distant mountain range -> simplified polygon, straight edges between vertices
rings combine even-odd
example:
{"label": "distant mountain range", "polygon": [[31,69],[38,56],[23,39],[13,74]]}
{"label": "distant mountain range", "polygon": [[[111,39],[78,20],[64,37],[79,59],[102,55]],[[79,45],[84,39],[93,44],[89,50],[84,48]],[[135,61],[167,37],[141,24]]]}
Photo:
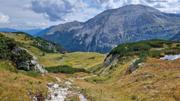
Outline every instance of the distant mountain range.
{"label": "distant mountain range", "polygon": [[44,29],[30,29],[24,30],[20,30],[9,28],[0,28],[0,32],[24,32],[29,34],[32,35],[37,36],[35,35]]}
{"label": "distant mountain range", "polygon": [[19,30],[8,28],[0,28],[0,32],[17,32]]}
{"label": "distant mountain range", "polygon": [[36,28],[36,29],[32,29],[22,30],[21,31],[29,34],[35,36],[44,29],[42,29],[38,28],[40,29]]}
{"label": "distant mountain range", "polygon": [[67,50],[74,51],[90,51],[101,52],[105,53],[108,52],[117,45],[123,43],[134,42],[142,40],[155,39],[170,39],[176,35],[180,30],[180,15],[176,14],[170,14],[162,12],[154,8],[146,6],[140,5],[129,5],[117,9],[113,9],[107,10],[99,14],[93,18],[85,22],[80,22],[76,21],[58,25],[57,26],[53,26],[42,31],[39,34],[41,37],[59,44],[63,45]]}

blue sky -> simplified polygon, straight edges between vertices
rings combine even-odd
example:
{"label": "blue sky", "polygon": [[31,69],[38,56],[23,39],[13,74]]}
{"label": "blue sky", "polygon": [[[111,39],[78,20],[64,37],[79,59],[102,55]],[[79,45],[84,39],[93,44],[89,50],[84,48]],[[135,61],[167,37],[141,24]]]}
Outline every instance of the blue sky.
{"label": "blue sky", "polygon": [[19,29],[44,28],[49,26],[72,21],[76,20],[81,21],[85,21],[93,17],[99,13],[107,9],[109,9],[121,7],[125,5],[134,4],[141,4],[151,6],[165,12],[174,13],[180,13],[180,0],[0,0],[0,27],[6,27]]}

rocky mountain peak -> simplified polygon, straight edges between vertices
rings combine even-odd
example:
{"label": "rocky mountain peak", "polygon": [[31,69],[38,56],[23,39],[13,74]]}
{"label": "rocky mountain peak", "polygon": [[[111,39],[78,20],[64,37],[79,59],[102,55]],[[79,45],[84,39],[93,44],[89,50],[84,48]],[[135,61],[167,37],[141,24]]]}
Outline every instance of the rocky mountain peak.
{"label": "rocky mountain peak", "polygon": [[77,22],[77,21],[64,24],[61,24],[53,27],[42,35],[41,37],[45,38],[48,40],[50,40],[63,45],[67,50],[74,51],[88,51],[103,52],[108,52],[117,45],[123,43],[132,42],[150,39],[169,39],[175,35],[174,33],[177,33],[180,27],[180,16],[174,14],[170,14],[162,12],[154,8],[146,6],[140,5],[126,5],[128,6],[121,7],[117,9],[113,9],[107,10],[99,14],[93,18],[83,23]]}

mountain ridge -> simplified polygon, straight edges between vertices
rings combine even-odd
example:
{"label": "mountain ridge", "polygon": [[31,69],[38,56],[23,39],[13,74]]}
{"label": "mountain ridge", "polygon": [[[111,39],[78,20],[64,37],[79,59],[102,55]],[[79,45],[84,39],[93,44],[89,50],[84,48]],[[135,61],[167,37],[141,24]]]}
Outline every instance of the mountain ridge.
{"label": "mountain ridge", "polygon": [[144,40],[153,39],[168,39],[172,38],[175,34],[173,33],[177,33],[180,27],[180,16],[178,15],[165,13],[161,12],[157,9],[142,5],[130,5],[122,7],[121,7],[117,9],[113,9],[107,10],[99,14],[93,18],[83,23],[79,22],[71,22],[51,27],[45,30],[48,32],[41,33],[40,36],[48,40],[61,44],[65,47],[65,49],[72,51],[85,51],[100,52],[104,53],[108,52],[117,45],[119,44]]}

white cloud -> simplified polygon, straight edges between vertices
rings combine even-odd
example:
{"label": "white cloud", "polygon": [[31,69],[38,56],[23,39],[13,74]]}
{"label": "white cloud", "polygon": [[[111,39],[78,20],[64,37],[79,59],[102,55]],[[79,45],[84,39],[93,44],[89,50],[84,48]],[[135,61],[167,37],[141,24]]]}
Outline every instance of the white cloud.
{"label": "white cloud", "polygon": [[180,0],[33,0],[32,3],[31,7],[33,11],[37,12],[35,13],[40,13],[44,15],[45,17],[50,19],[52,21],[60,21],[60,20],[65,22],[67,21],[71,21],[76,20],[83,21],[88,19],[103,11],[103,10],[121,7],[125,5],[134,4],[141,4],[150,6],[158,9],[165,12],[175,13],[180,12]]}
{"label": "white cloud", "polygon": [[0,23],[9,23],[10,16],[9,18],[9,16],[4,14],[0,12]]}
{"label": "white cloud", "polygon": [[76,20],[81,21],[85,21],[93,17],[103,11],[107,9],[122,7],[122,6],[130,4],[141,4],[146,5],[157,8],[158,9],[165,12],[176,13],[180,13],[180,0],[0,0],[0,13],[1,11],[0,15],[0,27],[24,28],[43,27],[47,27],[52,25],[71,21]]}
{"label": "white cloud", "polygon": [[40,0],[42,1],[38,0],[33,0],[32,2],[31,9],[37,13],[41,13],[42,14],[46,17],[50,19],[51,21],[64,20],[65,20],[64,16],[66,16],[66,14],[77,12],[81,11],[83,9],[87,8],[87,5],[83,2],[81,1],[83,0]]}
{"label": "white cloud", "polygon": [[96,0],[98,4],[103,6],[101,7],[108,8],[117,8],[125,5],[132,4],[141,4],[153,7],[158,9],[164,12],[172,13],[176,13],[180,12],[180,0]]}

